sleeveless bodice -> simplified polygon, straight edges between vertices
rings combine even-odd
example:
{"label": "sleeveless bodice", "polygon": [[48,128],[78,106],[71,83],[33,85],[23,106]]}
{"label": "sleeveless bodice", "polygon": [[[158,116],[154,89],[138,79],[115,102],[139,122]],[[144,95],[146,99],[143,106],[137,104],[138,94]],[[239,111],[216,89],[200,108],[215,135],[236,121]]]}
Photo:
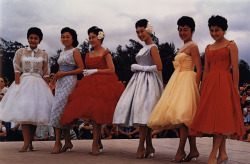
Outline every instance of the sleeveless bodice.
{"label": "sleeveless bodice", "polygon": [[65,50],[61,52],[59,57],[57,61],[59,65],[67,65],[76,66],[76,62],[73,55],[73,52],[75,48],[69,50]]}
{"label": "sleeveless bodice", "polygon": [[184,52],[180,53],[177,55],[176,56],[174,61],[173,62],[174,68],[176,69],[180,69],[180,72],[185,71],[194,71],[194,64],[191,56],[186,54],[187,53],[182,53]]}
{"label": "sleeveless bodice", "polygon": [[150,53],[151,47],[156,45],[152,44],[151,45],[147,45],[142,48],[136,56],[137,57],[135,57],[138,64],[144,66],[150,66],[154,64],[153,58],[152,57]]}
{"label": "sleeveless bodice", "polygon": [[110,53],[107,49],[102,56],[93,57],[89,57],[89,54],[91,53],[87,53],[86,56],[85,62],[87,70],[88,69],[104,69],[108,68],[107,65],[105,58],[104,58],[107,53]]}
{"label": "sleeveless bodice", "polygon": [[217,50],[209,50],[206,55],[210,66],[210,72],[226,71],[229,72],[231,67],[231,62],[229,53],[229,49],[226,47],[224,47]]}

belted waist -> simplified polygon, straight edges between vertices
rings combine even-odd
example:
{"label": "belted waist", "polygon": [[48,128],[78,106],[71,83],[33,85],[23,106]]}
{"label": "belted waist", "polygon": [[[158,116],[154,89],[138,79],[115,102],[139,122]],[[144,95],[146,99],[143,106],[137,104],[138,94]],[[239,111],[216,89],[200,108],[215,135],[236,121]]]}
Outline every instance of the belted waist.
{"label": "belted waist", "polygon": [[42,77],[40,74],[36,73],[24,73],[20,76],[24,77],[22,76],[31,76]]}
{"label": "belted waist", "polygon": [[60,71],[65,72],[67,72],[75,70],[76,67],[73,65],[60,65]]}

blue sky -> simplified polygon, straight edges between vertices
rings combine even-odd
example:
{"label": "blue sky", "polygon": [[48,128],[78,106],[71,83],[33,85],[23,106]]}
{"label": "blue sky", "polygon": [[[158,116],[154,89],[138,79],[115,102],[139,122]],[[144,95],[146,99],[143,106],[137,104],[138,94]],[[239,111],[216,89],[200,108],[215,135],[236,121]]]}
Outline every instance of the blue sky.
{"label": "blue sky", "polygon": [[248,17],[250,14],[249,8],[250,4],[250,0],[69,0],[0,0],[0,36],[6,40],[17,41],[25,45],[28,44],[26,37],[27,30],[31,27],[35,26],[41,28],[44,34],[44,38],[39,47],[46,50],[50,57],[55,55],[57,49],[63,48],[60,41],[60,30],[64,27],[70,27],[76,30],[78,35],[78,39],[80,43],[88,39],[87,31],[89,27],[95,25],[103,29],[105,33],[105,38],[103,46],[114,51],[118,45],[122,45],[129,44],[129,39],[139,40],[136,35],[134,25],[137,20],[144,18],[148,19],[153,24],[155,33],[161,43],[168,42],[173,42],[178,49],[184,44],[178,36],[176,21],[184,15],[193,17],[196,23],[196,30],[193,36],[193,40],[197,42],[200,52],[204,52],[206,46],[214,42],[210,36],[207,24],[208,19],[213,15],[220,15],[227,18],[229,27],[225,37],[230,40],[234,40],[238,46],[239,50],[239,58],[246,60],[250,65],[250,49],[249,51],[250,42],[248,37],[250,34],[250,22]]}

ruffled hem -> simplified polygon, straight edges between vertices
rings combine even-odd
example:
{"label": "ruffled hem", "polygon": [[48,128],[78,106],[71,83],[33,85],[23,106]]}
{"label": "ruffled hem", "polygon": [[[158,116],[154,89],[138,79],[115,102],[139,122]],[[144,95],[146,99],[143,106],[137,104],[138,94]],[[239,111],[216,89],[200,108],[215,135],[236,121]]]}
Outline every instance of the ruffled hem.
{"label": "ruffled hem", "polygon": [[120,82],[118,82],[118,77],[114,74],[110,75],[106,75],[94,74],[95,75],[85,76],[82,80],[78,82],[77,87],[69,96],[69,102],[62,116],[60,121],[63,125],[71,122],[75,119],[80,118],[89,118],[99,123],[106,123],[111,124],[112,122],[114,110],[119,99],[124,89],[124,85]]}

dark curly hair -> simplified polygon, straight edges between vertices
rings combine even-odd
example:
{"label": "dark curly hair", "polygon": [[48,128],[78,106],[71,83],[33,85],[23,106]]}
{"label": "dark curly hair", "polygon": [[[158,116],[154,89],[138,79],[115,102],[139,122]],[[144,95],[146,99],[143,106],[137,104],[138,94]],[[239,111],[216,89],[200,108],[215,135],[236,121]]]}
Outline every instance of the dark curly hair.
{"label": "dark curly hair", "polygon": [[[97,37],[98,35],[98,34],[101,30],[101,32],[105,32],[103,30],[96,26],[93,26],[89,28],[87,32],[89,36],[90,33],[94,33]],[[101,43],[102,43],[104,39],[105,38],[101,39]]]}
{"label": "dark curly hair", "polygon": [[177,22],[178,28],[179,30],[179,26],[183,26],[182,27],[186,25],[187,26],[191,28],[191,32],[195,31],[195,23],[193,19],[193,18],[186,16],[182,16]]}
{"label": "dark curly hair", "polygon": [[139,27],[143,27],[146,28],[148,23],[148,20],[146,19],[141,19],[137,21],[135,25],[135,28]]}
{"label": "dark curly hair", "polygon": [[218,15],[214,16],[216,15],[214,15],[210,17],[208,21],[208,25],[210,29],[211,26],[216,26],[220,27],[223,31],[226,31],[228,27],[227,21],[228,20],[223,17]]}
{"label": "dark curly hair", "polygon": [[41,42],[43,38],[43,34],[40,28],[35,27],[31,27],[27,32],[27,40],[31,34],[35,34],[38,35],[39,39],[39,44]]}
{"label": "dark curly hair", "polygon": [[69,32],[71,34],[73,41],[72,45],[73,47],[77,47],[79,43],[77,38],[77,34],[75,30],[68,27],[66,27],[61,30],[61,34],[66,33],[64,32]]}

